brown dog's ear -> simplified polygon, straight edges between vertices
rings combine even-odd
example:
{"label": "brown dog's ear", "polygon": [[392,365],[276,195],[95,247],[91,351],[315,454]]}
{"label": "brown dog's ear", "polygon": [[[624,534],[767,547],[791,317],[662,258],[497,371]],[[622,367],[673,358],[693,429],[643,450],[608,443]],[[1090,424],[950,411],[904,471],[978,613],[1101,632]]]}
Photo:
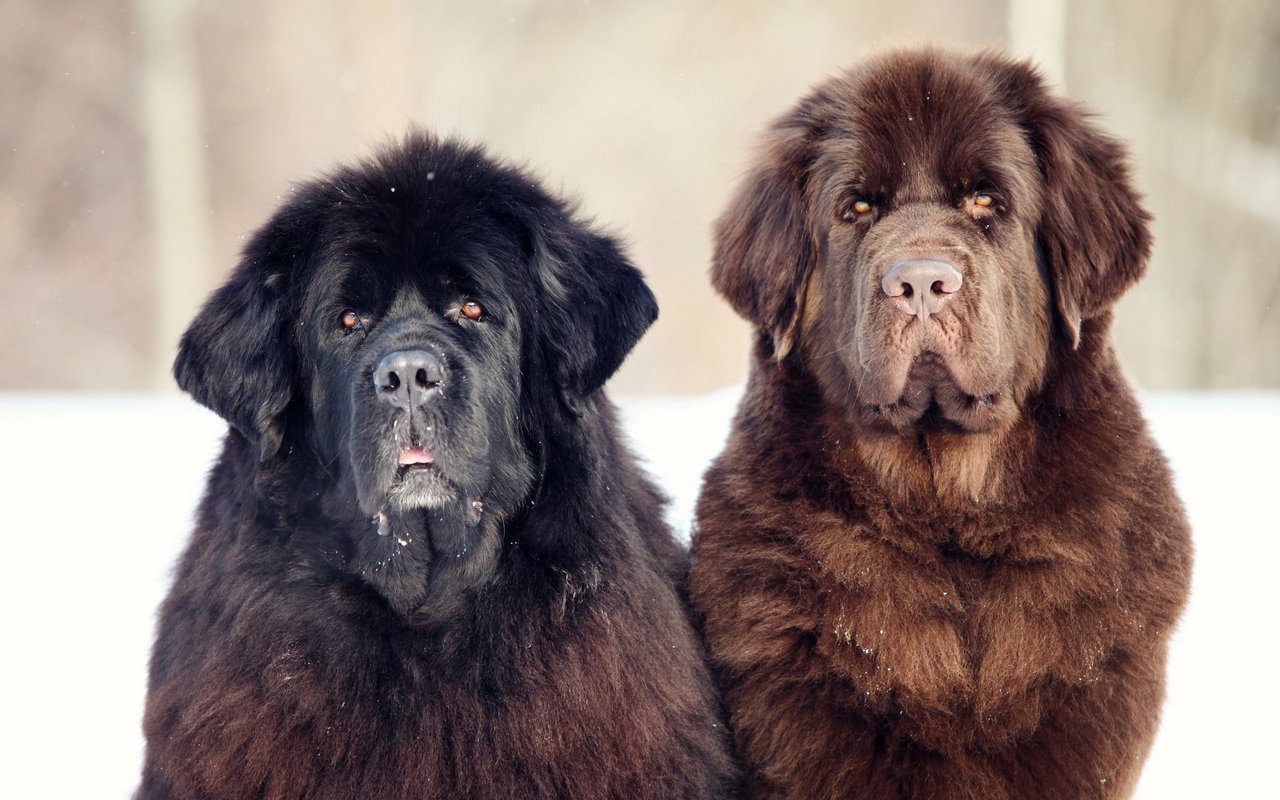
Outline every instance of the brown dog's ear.
{"label": "brown dog's ear", "polygon": [[1040,244],[1050,270],[1057,308],[1072,347],[1079,347],[1081,323],[1107,310],[1126,290],[1143,276],[1151,246],[1150,219],[1132,185],[1124,146],[1093,126],[1079,107],[1053,96],[1032,64],[1009,62],[997,56],[986,56],[987,65],[995,68],[1007,97],[1025,127],[1042,172],[1046,191],[1039,230]]}
{"label": "brown dog's ear", "polygon": [[817,249],[810,223],[809,202],[806,189],[816,139],[823,134],[816,110],[817,98],[810,98],[771,127],[760,159],[714,226],[713,285],[729,302],[735,311],[771,338],[775,359],[782,360],[792,347],[806,283],[816,263]]}

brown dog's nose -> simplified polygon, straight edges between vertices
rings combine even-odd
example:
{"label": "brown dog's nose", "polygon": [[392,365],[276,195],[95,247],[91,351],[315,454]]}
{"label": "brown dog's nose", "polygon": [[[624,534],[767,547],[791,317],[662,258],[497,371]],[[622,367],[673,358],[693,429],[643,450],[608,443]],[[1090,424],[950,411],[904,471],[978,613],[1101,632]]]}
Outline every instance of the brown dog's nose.
{"label": "brown dog's nose", "polygon": [[924,320],[931,314],[935,315],[943,311],[963,282],[962,275],[951,263],[940,259],[920,258],[901,261],[893,265],[883,278],[881,283],[883,291],[903,312]]}

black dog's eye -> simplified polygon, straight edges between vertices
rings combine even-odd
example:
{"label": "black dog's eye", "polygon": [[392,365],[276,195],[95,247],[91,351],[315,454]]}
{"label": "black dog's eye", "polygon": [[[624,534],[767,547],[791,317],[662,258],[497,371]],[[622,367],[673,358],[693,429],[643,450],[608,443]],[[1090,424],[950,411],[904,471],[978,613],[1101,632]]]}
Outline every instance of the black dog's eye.
{"label": "black dog's eye", "polygon": [[463,314],[470,319],[477,322],[485,316],[485,310],[481,304],[473,300],[468,300],[462,304],[461,309]]}
{"label": "black dog's eye", "polygon": [[346,332],[364,329],[364,320],[354,309],[345,309],[340,316],[340,323]]}

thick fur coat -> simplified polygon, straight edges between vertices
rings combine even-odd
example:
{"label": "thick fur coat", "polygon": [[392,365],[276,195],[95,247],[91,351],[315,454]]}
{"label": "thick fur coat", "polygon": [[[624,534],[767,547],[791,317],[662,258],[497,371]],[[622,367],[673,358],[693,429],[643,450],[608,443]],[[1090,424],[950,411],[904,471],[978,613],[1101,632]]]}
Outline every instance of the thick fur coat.
{"label": "thick fur coat", "polygon": [[1191,558],[1189,530],[1165,461],[1151,437],[1109,342],[1112,304],[1146,269],[1149,221],[1132,187],[1122,147],[1095,127],[1078,108],[1053,96],[1031,66],[998,56],[918,51],[887,54],[821,85],[771,127],[757,163],[717,225],[713,282],[758,332],[749,379],[726,447],[707,474],[697,511],[690,593],[721,682],[753,797],[998,800],[1121,798],[1131,794],[1157,727],[1168,638],[1187,597]]}
{"label": "thick fur coat", "polygon": [[613,241],[592,231],[523,172],[492,161],[476,148],[416,133],[371,161],[302,185],[252,240],[240,265],[186,331],[174,370],[180,386],[231,424],[160,618],[145,715],[146,759],[138,799],[657,798],[726,796],[736,781],[729,740],[703,652],[676,586],[684,556],[662,519],[662,499],[624,444],[601,386],[657,315],[653,295]]}

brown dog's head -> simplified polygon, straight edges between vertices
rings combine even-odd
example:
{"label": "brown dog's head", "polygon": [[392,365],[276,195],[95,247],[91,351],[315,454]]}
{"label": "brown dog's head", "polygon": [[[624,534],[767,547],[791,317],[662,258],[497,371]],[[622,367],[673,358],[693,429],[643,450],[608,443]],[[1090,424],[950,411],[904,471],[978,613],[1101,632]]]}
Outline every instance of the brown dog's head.
{"label": "brown dog's head", "polygon": [[1078,108],[1052,96],[1032,65],[995,55],[959,56],[930,50],[889,54],[824,83],[772,126],[761,158],[717,224],[712,281],[738,312],[757,326],[778,361],[794,353],[818,381],[827,399],[844,403],[862,427],[900,432],[938,426],[966,431],[996,430],[1014,420],[1023,401],[1042,384],[1051,352],[1079,348],[1082,324],[1101,315],[1142,274],[1149,248],[1148,218],[1130,184],[1122,146],[1090,125]]}

